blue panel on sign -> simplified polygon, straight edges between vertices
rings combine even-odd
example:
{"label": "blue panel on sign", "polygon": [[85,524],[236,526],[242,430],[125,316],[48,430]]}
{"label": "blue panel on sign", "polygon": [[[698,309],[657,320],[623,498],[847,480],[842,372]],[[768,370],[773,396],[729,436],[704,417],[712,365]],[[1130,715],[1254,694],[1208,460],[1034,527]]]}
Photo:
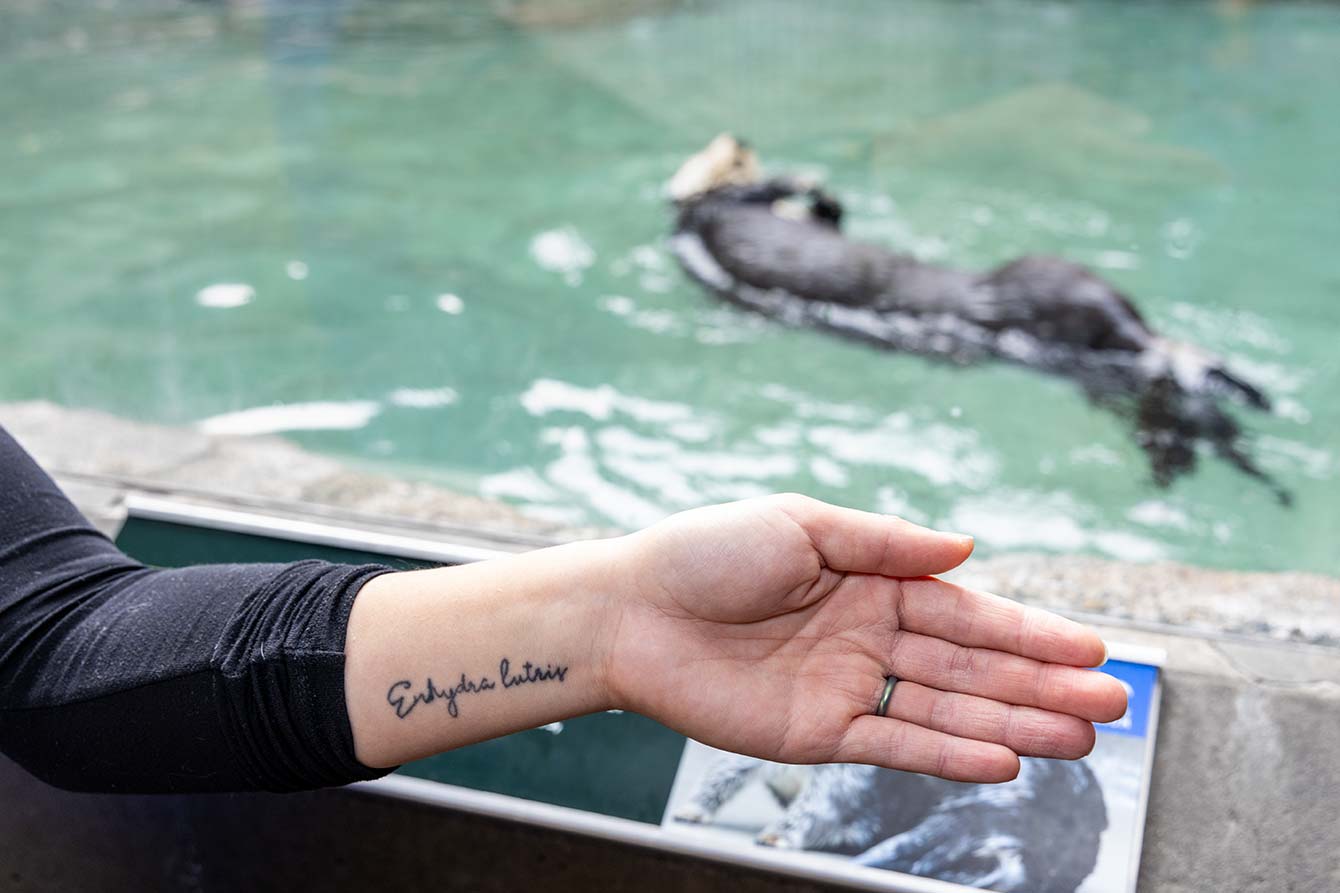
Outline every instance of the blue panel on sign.
{"label": "blue panel on sign", "polygon": [[1121,682],[1128,694],[1128,709],[1124,716],[1113,722],[1095,724],[1098,731],[1141,737],[1146,737],[1150,710],[1158,677],[1159,668],[1151,665],[1117,660],[1110,660],[1095,671],[1109,674]]}

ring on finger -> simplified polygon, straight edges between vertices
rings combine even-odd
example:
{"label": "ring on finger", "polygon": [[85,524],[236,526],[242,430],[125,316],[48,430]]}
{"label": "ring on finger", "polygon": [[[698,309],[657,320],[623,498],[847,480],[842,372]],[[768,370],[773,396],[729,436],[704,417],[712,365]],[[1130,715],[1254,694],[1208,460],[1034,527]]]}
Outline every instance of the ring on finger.
{"label": "ring on finger", "polygon": [[899,680],[896,676],[890,675],[885,677],[885,681],[884,686],[876,707],[873,713],[878,716],[886,716],[890,701],[895,687]]}

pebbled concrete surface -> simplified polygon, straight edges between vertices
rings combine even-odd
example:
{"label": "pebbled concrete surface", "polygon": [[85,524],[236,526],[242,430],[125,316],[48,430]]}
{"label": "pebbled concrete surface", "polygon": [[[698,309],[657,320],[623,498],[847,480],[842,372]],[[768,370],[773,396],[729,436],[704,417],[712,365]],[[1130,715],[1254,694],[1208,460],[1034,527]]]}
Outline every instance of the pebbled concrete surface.
{"label": "pebbled concrete surface", "polygon": [[1088,556],[1037,555],[1024,553],[972,560],[945,577],[966,586],[987,590],[1052,609],[1097,616],[1116,616],[1142,623],[1163,624],[1287,640],[1340,646],[1340,580],[1319,574],[1212,570],[1167,561],[1135,564]]}

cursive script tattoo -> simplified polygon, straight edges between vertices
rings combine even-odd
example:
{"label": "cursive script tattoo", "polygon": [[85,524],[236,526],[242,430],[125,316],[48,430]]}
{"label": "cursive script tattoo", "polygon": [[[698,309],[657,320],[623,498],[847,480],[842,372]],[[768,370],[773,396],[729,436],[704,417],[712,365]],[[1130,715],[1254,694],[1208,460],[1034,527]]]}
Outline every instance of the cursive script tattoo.
{"label": "cursive script tattoo", "polygon": [[522,666],[522,673],[512,675],[510,661],[505,657],[500,660],[499,673],[504,688],[512,688],[523,684],[555,680],[564,682],[569,667],[547,664],[543,670],[529,662],[525,662]]}
{"label": "cursive script tattoo", "polygon": [[462,694],[471,694],[491,690],[498,686],[486,676],[477,681],[470,679],[462,672],[459,682],[444,689],[438,688],[428,676],[423,691],[408,696],[408,691],[413,686],[409,680],[401,680],[394,683],[388,691],[387,699],[395,711],[398,718],[404,719],[421,703],[426,704],[441,699],[446,699],[448,714],[453,718],[459,715],[458,696]]}
{"label": "cursive script tattoo", "polygon": [[561,684],[565,681],[569,666],[546,663],[542,666],[528,661],[522,664],[519,672],[514,672],[509,658],[504,657],[499,661],[498,683],[486,675],[474,680],[462,672],[459,681],[440,689],[429,676],[421,692],[412,692],[413,684],[408,678],[394,682],[388,690],[387,700],[399,719],[406,719],[419,704],[427,704],[439,700],[446,701],[448,715],[455,719],[459,714],[458,698],[463,695],[480,693],[497,689],[500,683],[504,690],[527,684],[555,681]]}

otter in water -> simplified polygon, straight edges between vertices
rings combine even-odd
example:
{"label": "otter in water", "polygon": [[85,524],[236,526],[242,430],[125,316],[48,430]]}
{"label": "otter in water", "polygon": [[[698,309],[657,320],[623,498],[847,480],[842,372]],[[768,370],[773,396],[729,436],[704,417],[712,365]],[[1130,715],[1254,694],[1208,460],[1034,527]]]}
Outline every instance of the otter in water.
{"label": "otter in water", "polygon": [[1077,380],[1092,400],[1129,418],[1160,487],[1195,467],[1197,445],[1203,443],[1245,473],[1266,483],[1284,505],[1291,501],[1290,493],[1267,475],[1242,448],[1240,427],[1219,402],[1228,399],[1265,411],[1271,406],[1263,391],[1229,371],[1222,360],[1196,346],[1164,338],[1151,329],[1128,297],[1084,267],[1056,257],[1024,257],[982,274],[924,263],[911,256],[849,239],[841,233],[842,205],[816,183],[796,177],[763,178],[753,149],[724,133],[683,164],[667,187],[678,213],[671,248],[688,274],[722,299],[789,324],[813,327],[881,346],[964,363],[987,358],[1004,359]]}

